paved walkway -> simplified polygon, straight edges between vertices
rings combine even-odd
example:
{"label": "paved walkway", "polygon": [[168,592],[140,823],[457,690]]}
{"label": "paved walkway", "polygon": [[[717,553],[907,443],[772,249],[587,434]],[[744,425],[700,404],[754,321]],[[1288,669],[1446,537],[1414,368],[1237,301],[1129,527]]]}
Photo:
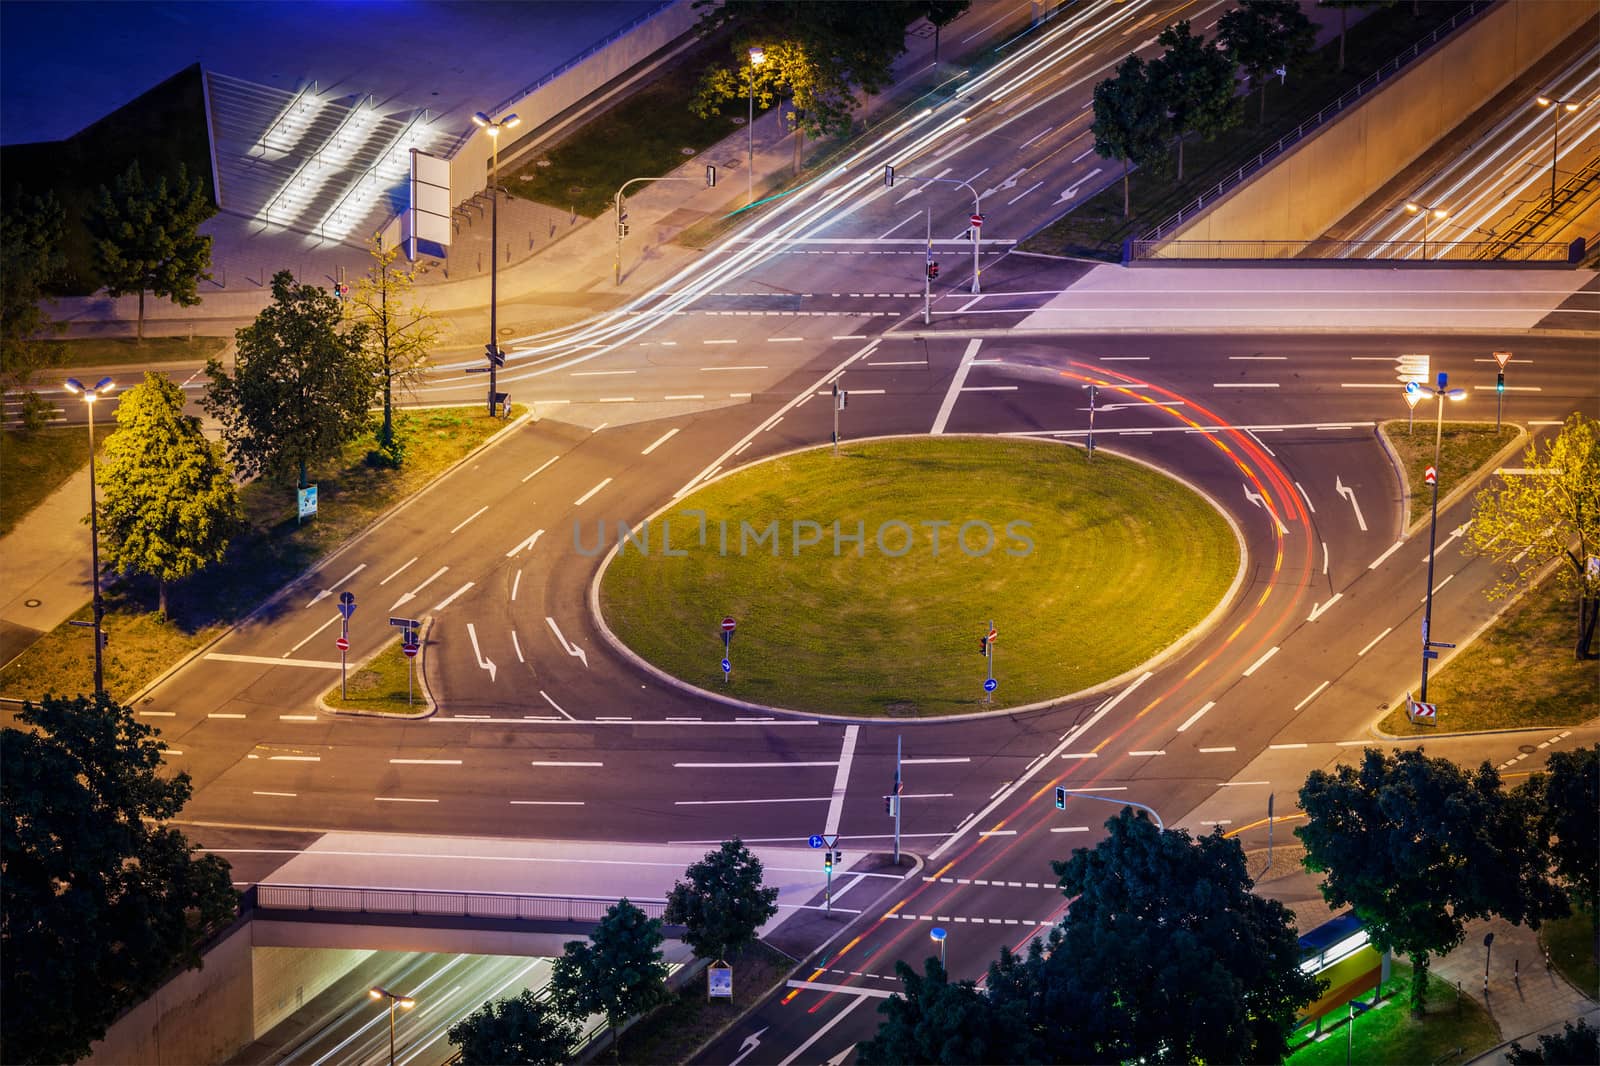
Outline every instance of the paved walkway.
{"label": "paved walkway", "polygon": [[[9,534],[0,539],[0,588],[7,590],[0,597],[0,665],[9,662],[43,634],[59,625],[90,600],[90,536],[85,520],[88,512],[89,475],[87,464],[18,523]],[[92,639],[85,630],[85,649],[92,654]]]}

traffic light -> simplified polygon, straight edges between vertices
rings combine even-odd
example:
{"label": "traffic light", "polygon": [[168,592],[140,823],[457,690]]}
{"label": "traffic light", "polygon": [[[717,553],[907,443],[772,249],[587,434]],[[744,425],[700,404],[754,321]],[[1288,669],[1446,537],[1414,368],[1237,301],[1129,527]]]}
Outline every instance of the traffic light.
{"label": "traffic light", "polygon": [[1497,375],[1496,387],[1497,393],[1503,393],[1505,388],[1505,376],[1503,372],[1498,372]]}
{"label": "traffic light", "polygon": [[619,222],[617,228],[618,239],[625,238],[629,235],[629,225],[625,222]]}
{"label": "traffic light", "polygon": [[927,276],[929,280],[936,280],[939,275],[939,266],[936,262],[930,261],[927,265]]}
{"label": "traffic light", "polygon": [[1055,789],[1054,799],[1056,808],[1064,811],[1066,800],[1066,788],[1058,786]]}
{"label": "traffic light", "polygon": [[980,636],[980,655],[988,655],[988,640],[987,636]]}
{"label": "traffic light", "polygon": [[885,164],[883,183],[885,187],[893,187],[895,179],[895,167],[891,164]]}
{"label": "traffic light", "polygon": [[898,797],[894,795],[886,795],[884,798],[886,815],[893,816],[897,815]]}
{"label": "traffic light", "polygon": [[499,350],[495,344],[491,343],[486,344],[486,357],[490,365],[497,368],[504,366],[504,353]]}
{"label": "traffic light", "polygon": [[715,187],[717,180],[717,174],[715,165],[706,165],[705,172],[705,181],[706,187],[710,188]]}
{"label": "traffic light", "polygon": [[348,298],[349,290],[348,284],[340,283],[336,283],[335,290],[336,296],[342,301]]}
{"label": "traffic light", "polygon": [[834,865],[834,853],[830,850],[824,851],[824,865],[825,871],[831,871]]}

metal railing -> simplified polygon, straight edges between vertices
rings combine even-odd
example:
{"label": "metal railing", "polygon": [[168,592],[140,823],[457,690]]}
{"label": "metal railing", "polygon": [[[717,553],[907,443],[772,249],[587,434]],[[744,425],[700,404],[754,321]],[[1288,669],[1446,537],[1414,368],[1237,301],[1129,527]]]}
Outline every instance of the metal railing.
{"label": "metal railing", "polygon": [[[601,920],[608,908],[618,902],[619,897],[562,896],[488,892],[465,892],[271,884],[257,884],[254,888],[254,905],[261,910],[292,910],[404,916],[594,922]],[[665,900],[629,900],[652,919],[664,917]]]}
{"label": "metal railing", "polygon": [[313,81],[298,91],[290,102],[273,122],[260,136],[246,155],[253,154],[256,148],[260,147],[263,159],[268,149],[287,153],[293,149],[292,145],[288,148],[277,148],[268,144],[269,140],[294,112],[305,103],[308,97],[315,97],[319,95],[319,82]]}
{"label": "metal railing", "polygon": [[1448,239],[1424,242],[1412,240],[1384,241],[1356,240],[1176,240],[1141,239],[1129,241],[1125,247],[1125,261],[1266,260],[1322,261],[1326,260],[1430,262],[1527,263],[1570,265],[1573,246],[1568,242],[1547,242],[1509,246],[1497,241],[1452,242]]}
{"label": "metal railing", "polygon": [[284,183],[274,197],[266,203],[259,214],[263,221],[270,225],[272,209],[293,190],[297,182],[302,181],[308,168],[314,163],[321,167],[323,153],[329,145],[337,142],[347,128],[364,109],[376,111],[371,94],[364,96],[353,105],[329,136],[324,140],[315,153],[307,157]]}
{"label": "metal railing", "polygon": [[1158,240],[1185,221],[1191,219],[1220,198],[1351,105],[1387,81],[1464,22],[1488,7],[1494,0],[1470,0],[1466,7],[1427,36],[1418,41],[1273,144],[1199,195],[1189,204],[1146,233],[1140,240],[1149,241]]}
{"label": "metal railing", "polygon": [[368,179],[377,180],[379,168],[387,163],[391,154],[403,143],[405,139],[418,125],[427,123],[429,113],[427,109],[422,109],[414,114],[401,130],[396,134],[379,154],[376,160],[360,177],[355,180],[337,202],[323,217],[317,228],[317,235],[324,240],[328,239],[326,232],[329,221],[338,218],[348,199],[356,193]]}

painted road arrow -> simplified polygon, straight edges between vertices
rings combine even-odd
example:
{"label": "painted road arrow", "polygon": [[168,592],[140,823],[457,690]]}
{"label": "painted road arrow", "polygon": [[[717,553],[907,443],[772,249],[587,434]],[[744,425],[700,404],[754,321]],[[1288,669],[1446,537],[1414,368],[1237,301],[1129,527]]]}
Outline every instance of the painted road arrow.
{"label": "painted road arrow", "polygon": [[1095,168],[1084,177],[1062,192],[1058,198],[1057,204],[1074,198],[1083,185],[1101,173],[1104,168]]}
{"label": "painted road arrow", "polygon": [[1354,510],[1355,516],[1361,531],[1366,532],[1368,528],[1361,511],[1353,488],[1343,485],[1341,477],[1336,476],[1336,492],[1340,495],[1348,498]]}
{"label": "painted road arrow", "polygon": [[560,630],[555,620],[547,616],[547,623],[558,641],[569,655],[579,658],[587,669],[587,659],[584,650],[568,642]]}
{"label": "painted road arrow", "polygon": [[482,654],[473,624],[468,623],[467,627],[473,650],[479,666],[488,672],[492,683],[495,679],[497,670],[496,663],[488,659]]}
{"label": "painted road arrow", "polygon": [[731,1061],[730,1066],[737,1066],[760,1045],[760,1036],[768,1030],[766,1026],[744,1038],[739,1055]]}
{"label": "painted road arrow", "polygon": [[545,530],[541,529],[536,531],[528,538],[514,547],[506,553],[506,558],[512,558],[524,550],[532,549]]}

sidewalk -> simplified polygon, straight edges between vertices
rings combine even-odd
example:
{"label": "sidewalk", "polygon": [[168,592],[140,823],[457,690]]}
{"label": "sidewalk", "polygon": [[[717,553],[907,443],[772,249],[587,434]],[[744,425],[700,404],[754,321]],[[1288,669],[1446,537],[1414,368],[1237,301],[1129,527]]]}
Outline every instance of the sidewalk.
{"label": "sidewalk", "polygon": [[[89,473],[86,464],[20,521],[10,534],[0,539],[0,583],[7,591],[0,603],[0,666],[11,661],[42,635],[63,622],[91,599],[90,535],[86,520],[88,513]],[[92,636],[84,631],[85,654],[93,653]]]}

